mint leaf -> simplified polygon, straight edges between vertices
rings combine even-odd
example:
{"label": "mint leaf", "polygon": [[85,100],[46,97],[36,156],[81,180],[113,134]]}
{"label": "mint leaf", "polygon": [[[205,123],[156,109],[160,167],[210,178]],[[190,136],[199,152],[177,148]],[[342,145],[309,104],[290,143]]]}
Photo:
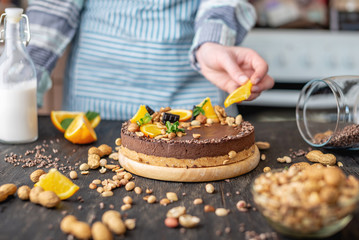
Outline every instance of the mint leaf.
{"label": "mint leaf", "polygon": [[138,126],[141,126],[150,122],[152,119],[151,115],[148,113],[146,113],[143,118],[142,118],[138,121],[136,122]]}
{"label": "mint leaf", "polygon": [[60,122],[62,128],[66,130],[69,126],[73,120],[73,118],[66,118],[62,120],[61,123]]}
{"label": "mint leaf", "polygon": [[168,121],[166,121],[166,126],[167,128],[166,132],[169,133],[176,133],[180,131],[183,132],[184,132],[186,131],[182,128],[178,128],[179,124],[179,123],[177,120],[175,123],[171,123]]}
{"label": "mint leaf", "polygon": [[206,99],[201,106],[197,106],[193,109],[193,113],[192,114],[193,118],[194,118],[200,114],[205,115],[205,110],[204,112],[203,106],[209,101]]}
{"label": "mint leaf", "polygon": [[85,115],[88,120],[91,121],[97,117],[98,115],[99,117],[99,113],[90,111],[87,111]]}

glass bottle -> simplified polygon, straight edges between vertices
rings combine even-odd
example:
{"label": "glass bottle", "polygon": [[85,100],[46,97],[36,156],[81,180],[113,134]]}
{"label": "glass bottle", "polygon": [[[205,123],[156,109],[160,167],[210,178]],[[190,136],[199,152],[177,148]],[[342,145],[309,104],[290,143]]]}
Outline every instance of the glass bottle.
{"label": "glass bottle", "polygon": [[28,42],[30,38],[29,28],[27,16],[23,14],[23,9],[19,8],[7,8],[1,17],[0,24],[4,17],[4,30],[0,35],[2,42],[5,41],[3,52],[0,58],[0,141],[4,143],[25,143],[35,141],[38,137],[38,125],[36,93],[37,85],[36,74],[34,65],[30,57],[26,52],[24,43]]}
{"label": "glass bottle", "polygon": [[312,146],[317,147],[341,148],[359,150],[359,76],[337,76],[327,78],[320,80],[313,80],[309,82],[303,87],[298,100],[296,110],[296,120],[299,131],[305,141]]}

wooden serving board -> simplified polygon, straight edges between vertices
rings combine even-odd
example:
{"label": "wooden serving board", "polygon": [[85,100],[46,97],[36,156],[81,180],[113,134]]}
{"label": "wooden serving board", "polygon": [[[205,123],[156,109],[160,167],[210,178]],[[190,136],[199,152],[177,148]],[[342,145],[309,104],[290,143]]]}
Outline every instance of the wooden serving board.
{"label": "wooden serving board", "polygon": [[247,173],[252,170],[258,165],[260,157],[259,149],[255,146],[255,151],[253,155],[241,161],[231,164],[213,167],[189,168],[179,168],[156,166],[150,165],[133,160],[130,159],[119,153],[119,159],[120,165],[128,171],[140,176],[153,179],[159,180],[181,182],[201,182],[214,181],[226,179],[236,177]]}

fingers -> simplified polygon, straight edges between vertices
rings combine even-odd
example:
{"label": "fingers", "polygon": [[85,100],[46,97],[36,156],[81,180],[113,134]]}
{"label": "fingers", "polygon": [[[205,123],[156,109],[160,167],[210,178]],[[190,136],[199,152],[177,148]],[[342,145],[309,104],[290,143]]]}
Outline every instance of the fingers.
{"label": "fingers", "polygon": [[265,77],[268,71],[268,66],[264,59],[257,54],[255,53],[253,57],[252,63],[252,67],[254,71],[250,79],[251,79],[252,83],[256,85],[257,83],[261,81],[261,79]]}
{"label": "fingers", "polygon": [[260,96],[261,93],[254,93],[252,92],[250,96],[246,101],[251,101],[255,99]]}
{"label": "fingers", "polygon": [[224,69],[232,79],[232,81],[234,81],[239,85],[243,85],[249,78],[245,73],[239,66],[235,59],[235,56],[234,56],[229,53],[223,55],[221,63]]}
{"label": "fingers", "polygon": [[273,78],[268,75],[264,75],[266,76],[257,84],[252,86],[252,90],[251,88],[252,93],[259,93],[265,90],[272,88],[274,86],[274,82]]}

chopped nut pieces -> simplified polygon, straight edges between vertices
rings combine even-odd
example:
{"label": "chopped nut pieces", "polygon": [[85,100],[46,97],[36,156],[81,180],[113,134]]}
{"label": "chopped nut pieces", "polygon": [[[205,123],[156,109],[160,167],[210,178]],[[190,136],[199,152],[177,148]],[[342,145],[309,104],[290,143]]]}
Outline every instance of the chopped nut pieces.
{"label": "chopped nut pieces", "polygon": [[207,212],[215,212],[215,208],[213,206],[209,205],[205,205],[204,207],[204,211]]}
{"label": "chopped nut pieces", "polygon": [[271,168],[267,166],[268,167],[264,167],[263,170],[263,172],[267,172],[271,171]]}
{"label": "chopped nut pieces", "polygon": [[100,156],[96,154],[89,154],[88,157],[88,165],[90,169],[97,169],[100,165]]}
{"label": "chopped nut pieces", "polygon": [[199,205],[203,203],[203,200],[200,198],[198,198],[193,201],[193,202],[195,205]]}
{"label": "chopped nut pieces", "polygon": [[240,125],[242,123],[243,119],[242,115],[240,114],[238,114],[235,119],[235,123],[236,125]]}
{"label": "chopped nut pieces", "polygon": [[122,144],[121,138],[117,138],[115,141],[115,143],[118,147],[119,146]]}
{"label": "chopped nut pieces", "polygon": [[193,138],[195,139],[199,139],[201,136],[201,134],[192,134]]}
{"label": "chopped nut pieces", "polygon": [[86,163],[82,163],[79,168],[80,171],[85,171],[89,170],[89,165]]}
{"label": "chopped nut pieces", "polygon": [[140,194],[142,193],[142,189],[139,187],[135,187],[134,189],[135,193],[139,195]]}
{"label": "chopped nut pieces", "polygon": [[132,230],[135,229],[136,225],[136,219],[126,219],[124,223],[125,223],[125,225],[128,230]]}
{"label": "chopped nut pieces", "polygon": [[291,163],[292,161],[292,160],[289,156],[285,156],[281,158],[277,158],[277,161],[281,163]]}
{"label": "chopped nut pieces", "polygon": [[166,206],[172,202],[168,199],[166,198],[164,198],[160,200],[160,204],[164,206]]}
{"label": "chopped nut pieces", "polygon": [[213,185],[211,184],[206,184],[205,188],[207,193],[212,193],[210,194],[214,193],[215,189]]}
{"label": "chopped nut pieces", "polygon": [[270,144],[269,142],[257,141],[259,142],[255,142],[256,146],[261,150],[265,150],[270,148]]}
{"label": "chopped nut pieces", "polygon": [[147,200],[147,202],[151,204],[156,202],[157,199],[156,198],[154,195],[150,195]]}
{"label": "chopped nut pieces", "polygon": [[254,201],[258,207],[262,210],[262,214],[273,221],[278,222],[294,231],[302,233],[310,233],[318,231],[324,226],[334,224],[339,220],[345,217],[356,208],[359,194],[359,182],[355,177],[351,176],[346,177],[344,173],[337,167],[326,167],[314,164],[303,169],[292,167],[281,172],[271,172],[262,174],[254,181],[253,190]]}
{"label": "chopped nut pieces", "polygon": [[186,208],[183,206],[177,206],[179,207],[175,207],[171,209],[167,212],[166,217],[171,218],[178,218],[186,213]]}

